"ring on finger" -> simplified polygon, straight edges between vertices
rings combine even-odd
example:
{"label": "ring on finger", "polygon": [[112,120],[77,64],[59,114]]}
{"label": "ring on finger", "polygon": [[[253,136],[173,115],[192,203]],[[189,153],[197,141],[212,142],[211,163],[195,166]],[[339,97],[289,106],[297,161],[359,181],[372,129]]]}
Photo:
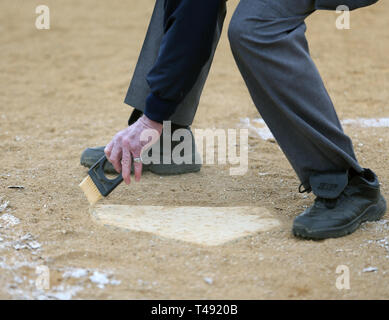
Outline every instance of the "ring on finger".
{"label": "ring on finger", "polygon": [[133,160],[135,163],[141,163],[142,161],[141,157],[134,157]]}

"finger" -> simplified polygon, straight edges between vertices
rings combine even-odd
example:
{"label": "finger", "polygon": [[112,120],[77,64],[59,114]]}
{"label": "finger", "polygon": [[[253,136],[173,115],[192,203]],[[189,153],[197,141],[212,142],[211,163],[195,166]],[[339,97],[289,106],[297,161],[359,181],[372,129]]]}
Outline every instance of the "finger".
{"label": "finger", "polygon": [[122,175],[124,180],[126,184],[130,184],[131,180],[130,178],[131,170],[131,154],[129,148],[125,147],[123,147],[122,154]]}
{"label": "finger", "polygon": [[120,173],[121,171],[121,163],[122,151],[121,144],[117,143],[115,143],[112,150],[109,160],[112,164],[117,172]]}
{"label": "finger", "polygon": [[[139,182],[141,178],[142,172],[142,163],[140,162],[135,162],[134,160],[134,169],[135,181]],[[134,154],[134,158],[140,158],[140,153],[138,153],[136,154],[138,155]]]}
{"label": "finger", "polygon": [[112,140],[106,147],[105,146],[104,152],[108,160],[109,156],[110,157],[112,150],[114,144]]}
{"label": "finger", "polygon": [[140,140],[141,144],[144,144],[141,150],[140,154],[143,154],[147,149],[153,145],[159,140],[160,136],[159,132],[157,130],[153,129],[147,129],[143,130],[140,136]]}

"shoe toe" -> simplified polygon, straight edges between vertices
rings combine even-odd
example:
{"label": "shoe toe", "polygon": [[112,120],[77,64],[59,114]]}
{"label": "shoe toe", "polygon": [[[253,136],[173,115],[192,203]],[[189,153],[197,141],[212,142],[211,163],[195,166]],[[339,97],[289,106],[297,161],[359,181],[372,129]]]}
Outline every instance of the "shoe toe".
{"label": "shoe toe", "polygon": [[[101,146],[103,147],[93,147],[85,149],[82,154],[80,160],[81,165],[85,166],[85,167],[89,168],[94,165],[97,161],[103,157],[105,153],[104,152],[105,146]],[[104,172],[112,174],[113,174],[117,173],[113,166],[109,161],[107,161],[104,166]]]}
{"label": "shoe toe", "polygon": [[81,156],[80,161],[81,165],[88,167],[90,167],[94,164],[103,156],[104,156],[104,149],[105,147],[104,146],[102,147],[88,148],[84,150]]}

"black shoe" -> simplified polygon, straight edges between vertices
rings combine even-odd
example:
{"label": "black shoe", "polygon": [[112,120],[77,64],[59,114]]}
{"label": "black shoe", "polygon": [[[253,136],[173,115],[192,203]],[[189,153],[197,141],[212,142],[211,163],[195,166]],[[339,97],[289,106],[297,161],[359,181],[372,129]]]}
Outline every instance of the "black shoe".
{"label": "black shoe", "polygon": [[[150,163],[148,168],[150,172],[160,175],[176,175],[188,173],[192,173],[200,171],[202,164],[195,161],[201,159],[197,151],[194,137],[190,127],[184,127],[171,124],[171,135],[170,139],[172,139],[173,133],[177,130],[186,130],[186,133],[190,135],[190,142],[188,141],[191,145],[187,145],[184,147],[190,147],[191,152],[188,152],[188,157],[185,163],[178,164],[184,155],[184,149],[180,150],[180,154],[173,155],[173,150],[184,141],[184,137],[181,136],[181,140],[177,141],[170,140],[170,146],[167,146],[166,155],[162,154],[164,150],[164,131],[163,131],[159,141],[160,147],[160,159],[159,163]],[[164,161],[164,157],[167,156],[171,163],[169,164]],[[149,156],[151,157],[151,148],[149,152],[150,152]]]}
{"label": "black shoe", "polygon": [[[197,152],[193,135],[189,127],[186,127],[190,134],[192,139],[192,159],[186,163],[178,164],[174,163],[174,159],[172,159],[171,164],[163,164],[163,133],[160,139],[157,143],[160,143],[160,162],[158,165],[157,163],[143,164],[143,171],[150,171],[155,174],[162,175],[176,175],[196,172],[200,171],[201,167],[201,163],[196,163],[196,157],[199,158],[199,156]],[[80,163],[85,167],[89,168],[97,162],[104,154],[104,146],[100,147],[88,148],[84,150],[81,156]],[[117,172],[109,161],[107,161],[104,167],[104,172],[110,174],[114,174]],[[171,156],[173,149],[182,141],[171,141],[171,147],[168,153]]]}
{"label": "black shoe", "polygon": [[310,182],[313,193],[317,196],[313,205],[296,218],[293,225],[293,234],[299,237],[316,240],[341,237],[352,233],[359,227],[362,222],[369,221],[376,221],[383,217],[386,211],[386,202],[380,192],[380,185],[377,177],[370,169],[365,169],[363,173],[350,176],[347,174],[326,174],[314,175],[310,178]]}

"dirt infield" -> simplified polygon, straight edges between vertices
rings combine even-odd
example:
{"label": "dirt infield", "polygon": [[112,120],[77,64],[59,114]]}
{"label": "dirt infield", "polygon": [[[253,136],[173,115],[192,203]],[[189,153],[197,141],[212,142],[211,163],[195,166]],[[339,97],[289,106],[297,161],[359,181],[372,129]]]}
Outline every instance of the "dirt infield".
{"label": "dirt infield", "polygon": [[[103,145],[120,129],[125,127],[130,110],[123,102],[154,4],[152,0],[135,1],[47,0],[51,15],[51,30],[36,30],[35,23],[37,1],[1,0],[0,6],[0,205],[10,202],[0,215],[0,298],[61,298],[207,299],[304,299],[389,298],[389,228],[388,213],[380,223],[368,223],[348,237],[317,242],[294,239],[291,233],[292,220],[314,199],[297,193],[298,181],[276,143],[253,136],[249,139],[249,170],[246,175],[230,177],[228,166],[204,166],[199,173],[173,177],[161,177],[145,172],[141,184],[123,185],[101,203],[114,204],[225,206],[259,206],[268,208],[281,223],[281,228],[218,246],[206,247],[157,237],[149,234],[113,230],[94,223],[88,212],[88,203],[78,187],[87,170],[79,165],[79,157],[84,147]],[[341,119],[389,117],[389,1],[382,1],[373,7],[351,13],[351,30],[336,30],[334,12],[316,12],[307,21],[311,52],[321,72]],[[258,114],[231,56],[225,29],[193,128],[237,128],[241,118],[257,118]],[[364,127],[349,125],[344,129],[353,139],[357,155],[362,165],[373,169],[380,178],[384,195],[389,199],[389,127]],[[50,270],[50,289],[40,291],[36,286],[36,267],[44,265]],[[350,290],[337,290],[336,283],[338,265],[346,265],[350,271]],[[229,0],[227,24],[238,1]]]}

